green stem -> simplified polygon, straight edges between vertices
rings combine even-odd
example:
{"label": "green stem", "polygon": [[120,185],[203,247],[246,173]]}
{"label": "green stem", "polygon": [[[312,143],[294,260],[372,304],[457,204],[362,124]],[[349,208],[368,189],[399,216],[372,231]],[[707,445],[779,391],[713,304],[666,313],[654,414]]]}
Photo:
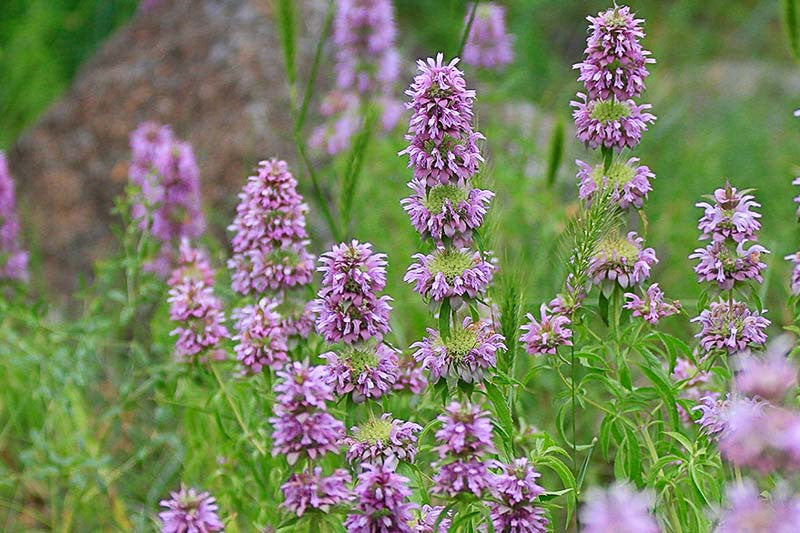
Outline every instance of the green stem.
{"label": "green stem", "polygon": [[259,452],[263,456],[267,455],[266,451],[263,446],[254,439],[250,431],[247,427],[238,408],[235,404],[219,374],[215,364],[210,365],[213,374],[219,386],[221,391],[232,411],[243,433],[248,440]]}
{"label": "green stem", "polygon": [[[579,471],[580,467],[578,463],[577,452],[577,442],[576,419],[577,404],[576,399],[576,363],[574,346],[570,346],[571,366],[571,408],[572,442],[572,453],[574,476],[576,481],[579,476]],[[578,510],[579,504],[579,489],[576,484],[576,489],[574,492],[575,514],[576,530],[580,533],[581,527]]]}
{"label": "green stem", "polygon": [[477,8],[480,0],[475,0],[466,25],[462,34],[459,45],[457,56],[460,57],[462,54],[471,30],[477,12]]}

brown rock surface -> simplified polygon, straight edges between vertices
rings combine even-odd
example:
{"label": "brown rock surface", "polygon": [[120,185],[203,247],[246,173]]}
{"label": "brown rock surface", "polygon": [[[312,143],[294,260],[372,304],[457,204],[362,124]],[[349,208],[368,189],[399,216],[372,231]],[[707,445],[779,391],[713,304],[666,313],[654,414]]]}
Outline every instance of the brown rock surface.
{"label": "brown rock surface", "polygon": [[[75,288],[78,273],[89,273],[93,262],[113,245],[111,233],[113,197],[121,193],[126,182],[129,132],[145,119],[171,124],[178,135],[193,144],[201,171],[205,206],[231,211],[236,192],[257,160],[275,155],[290,159],[294,156],[284,64],[277,30],[267,0],[168,0],[152,11],[140,13],[106,42],[83,67],[66,95],[23,135],[9,154],[10,166],[17,180],[22,214],[42,258],[45,285],[63,294]],[[298,23],[298,65],[309,65],[324,14],[324,1],[306,1]]]}

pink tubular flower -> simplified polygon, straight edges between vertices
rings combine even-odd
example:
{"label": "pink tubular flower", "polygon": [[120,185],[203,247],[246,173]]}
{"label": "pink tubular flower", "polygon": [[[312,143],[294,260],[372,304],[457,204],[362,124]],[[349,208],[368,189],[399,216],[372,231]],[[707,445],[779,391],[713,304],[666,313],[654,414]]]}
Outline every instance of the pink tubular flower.
{"label": "pink tubular flower", "polygon": [[[696,411],[700,412],[700,416],[696,421],[703,432],[713,438],[717,438],[722,433],[726,426],[727,420],[727,410],[732,400],[729,395],[724,398],[720,398],[718,394],[711,394],[701,398],[699,404],[692,408],[692,411]],[[738,401],[737,398],[732,401]]]}
{"label": "pink tubular flower", "polygon": [[414,290],[425,298],[440,301],[446,298],[459,297],[473,298],[484,293],[493,278],[495,267],[492,263],[484,259],[480,252],[464,248],[460,249],[440,248],[430,255],[415,254],[414,258],[418,261],[409,267],[403,279],[408,283],[414,284]]}
{"label": "pink tubular flower", "polygon": [[433,477],[433,493],[454,497],[463,492],[470,492],[477,497],[481,497],[484,491],[490,488],[492,483],[492,476],[485,463],[475,458],[468,458],[464,459],[458,459],[443,465],[435,465],[436,473]]}
{"label": "pink tubular flower", "polygon": [[615,282],[624,288],[640,284],[649,277],[652,266],[658,262],[655,252],[652,248],[643,248],[644,239],[638,236],[636,232],[629,232],[626,239],[619,236],[611,236],[604,239],[598,244],[595,254],[590,261],[589,268],[589,273],[594,283],[599,285],[604,281]]}
{"label": "pink tubular flower", "polygon": [[335,392],[340,395],[352,394],[353,401],[359,403],[369,398],[376,399],[391,391],[393,386],[397,379],[398,369],[398,359],[396,350],[383,343],[379,343],[374,347],[367,344],[360,345],[356,347],[348,347],[339,353],[327,352],[319,356],[327,361],[328,380],[334,387]]}
{"label": "pink tubular flower", "polygon": [[288,359],[287,353],[288,349],[286,335],[280,326],[281,318],[275,310],[278,303],[268,298],[262,298],[254,305],[249,305],[234,311],[233,317],[236,321],[235,326],[237,333],[233,338],[237,343],[235,350],[238,359],[244,366],[246,371],[250,373],[260,373],[263,367],[281,368]]}
{"label": "pink tubular flower", "polygon": [[344,523],[348,532],[356,533],[381,532],[412,533],[412,528],[409,524],[412,519],[411,509],[415,506],[407,502],[412,493],[408,487],[409,479],[396,473],[393,466],[385,464],[372,464],[366,463],[362,465],[363,471],[358,477],[358,482],[354,490],[357,502],[357,511],[348,515]]}
{"label": "pink tubular flower", "polygon": [[344,503],[351,499],[351,493],[347,487],[350,477],[346,470],[340,469],[336,470],[331,476],[322,477],[322,467],[315,467],[313,471],[296,473],[291,476],[281,487],[284,497],[284,502],[280,505],[298,516],[302,516],[309,509],[319,510],[323,512],[329,512],[330,508],[336,505]]}
{"label": "pink tubular flower", "polygon": [[418,396],[427,388],[428,382],[422,367],[417,365],[416,361],[413,357],[405,356],[400,358],[398,368],[398,377],[393,387],[394,391],[407,391]]}
{"label": "pink tubular flower", "polygon": [[176,267],[167,282],[168,286],[175,286],[182,281],[186,279],[200,281],[209,286],[213,286],[215,273],[211,266],[207,253],[203,249],[197,248],[193,248],[188,238],[185,237],[181,239]]}
{"label": "pink tubular flower", "polygon": [[218,508],[215,498],[207,492],[198,493],[195,489],[181,485],[179,491],[170,493],[170,499],[161,500],[160,505],[167,509],[159,513],[162,524],[161,533],[204,533],[222,531],[224,526],[218,515]]}
{"label": "pink tubular flower", "polygon": [[796,253],[785,256],[784,259],[792,263],[792,269],[790,290],[793,295],[797,295],[800,294],[800,252],[796,252]]}
{"label": "pink tubular flower", "polygon": [[29,277],[28,268],[28,253],[21,248],[19,241],[19,223],[16,211],[16,203],[13,179],[9,171],[5,153],[0,150],[0,280],[5,279],[23,281],[27,281]]}
{"label": "pink tubular flower", "polygon": [[680,302],[676,300],[671,302],[665,301],[663,292],[656,282],[647,288],[643,298],[634,293],[625,293],[625,297],[627,301],[623,307],[632,310],[632,316],[639,317],[652,324],[656,324],[661,319],[679,313],[681,308]]}
{"label": "pink tubular flower", "polygon": [[[719,395],[717,393],[707,391],[707,384],[711,377],[710,371],[701,371],[691,362],[687,359],[678,357],[671,375],[672,379],[679,383],[682,387],[680,394],[681,398],[689,401],[696,402],[703,398],[704,400],[714,402]],[[678,404],[677,409],[680,416],[687,424],[692,422],[691,416],[682,405]],[[691,409],[697,409],[697,406]]]}
{"label": "pink tubular flower", "polygon": [[435,448],[441,459],[449,455],[462,456],[480,456],[486,453],[493,453],[495,449],[492,440],[492,425],[488,411],[481,410],[480,406],[468,403],[451,402],[447,407],[444,413],[436,418],[443,426],[434,434],[440,444]]}
{"label": "pink tubular flower", "polygon": [[[479,3],[463,52],[463,59],[465,64],[488,69],[500,70],[513,61],[514,56],[512,48],[513,37],[506,31],[505,8],[493,2]],[[467,24],[471,14],[471,9],[467,10],[465,25]]]}
{"label": "pink tubular flower", "polygon": [[415,193],[401,201],[404,209],[408,214],[414,227],[423,238],[431,238],[440,246],[446,238],[458,247],[469,246],[472,242],[472,232],[482,225],[490,202],[494,195],[491,191],[479,189],[469,189],[455,185],[437,185],[428,190],[424,183],[414,180],[408,184]]}
{"label": "pink tubular flower", "polygon": [[580,71],[579,81],[583,83],[592,98],[608,99],[613,96],[620,100],[639,96],[645,89],[645,79],[650,75],[646,65],[655,62],[648,51],[643,49],[639,40],[645,36],[641,26],[644,21],[636,18],[627,6],[615,7],[600,13],[595,17],[589,17],[591,34],[588,38],[584,62],[572,66]]}
{"label": "pink tubular flower", "polygon": [[540,475],[529,463],[526,458],[514,459],[512,464],[495,463],[501,470],[494,478],[490,491],[496,500],[489,503],[490,515],[495,531],[501,531],[533,533],[543,533],[547,531],[548,520],[543,509],[537,505],[536,499],[546,491],[535,482]]}
{"label": "pink tubular flower", "polygon": [[279,380],[273,388],[276,395],[276,403],[281,405],[286,409],[293,412],[316,409],[325,410],[327,406],[326,402],[334,400],[333,389],[327,378],[327,369],[323,366],[310,366],[307,362],[291,361],[283,369],[275,372]]}
{"label": "pink tubular flower", "polygon": [[415,179],[430,186],[454,183],[462,184],[477,172],[478,165],[482,160],[476,141],[484,137],[472,129],[474,91],[466,89],[463,73],[455,67],[458,58],[445,65],[442,54],[438,54],[435,60],[430,58],[426,61],[418,61],[419,72],[406,93],[413,100],[407,105],[413,112],[406,138],[411,144],[399,154],[409,154],[409,167],[414,169]]}
{"label": "pink tubular flower", "polygon": [[652,189],[650,181],[656,177],[648,166],[638,165],[639,159],[632,157],[625,162],[617,161],[613,162],[607,171],[602,163],[593,167],[580,160],[576,160],[579,170],[577,176],[579,180],[579,197],[590,203],[597,191],[607,189],[611,190],[611,199],[622,209],[626,209],[631,206],[641,208],[644,200]]}
{"label": "pink tubular flower", "polygon": [[726,506],[721,515],[719,524],[715,532],[720,533],[761,533],[765,532],[780,533],[791,533],[800,521],[800,501],[795,497],[788,497],[779,494],[770,501],[762,499],[759,490],[752,481],[746,479],[743,483],[729,486],[727,491]]}
{"label": "pink tubular flower", "polygon": [[725,350],[730,354],[744,350],[750,345],[762,346],[768,340],[765,331],[771,322],[765,318],[757,311],[750,311],[745,304],[734,300],[730,302],[723,300],[710,303],[710,308],[702,311],[700,315],[691,320],[701,324],[702,330],[695,336],[700,339],[700,344],[704,351],[719,350]]}
{"label": "pink tubular flower", "polygon": [[594,487],[587,489],[585,503],[580,512],[581,520],[585,533],[660,533],[660,529],[651,511],[654,505],[653,495],[648,492],[638,492],[627,484],[617,483],[605,489]]}
{"label": "pink tubular flower", "polygon": [[698,248],[688,258],[700,260],[694,269],[700,282],[716,282],[721,290],[731,289],[735,283],[753,279],[759,283],[764,282],[761,273],[767,265],[761,261],[761,255],[770,253],[767,249],[757,244],[752,244],[749,249],[744,248],[746,241],[741,241],[734,249],[724,242],[716,241],[704,248]]}
{"label": "pink tubular flower", "polygon": [[450,376],[468,382],[476,382],[482,380],[487,369],[496,367],[496,355],[499,350],[505,350],[504,338],[493,330],[489,322],[474,322],[467,316],[461,326],[452,328],[446,340],[435,330],[428,328],[428,336],[412,345],[416,352],[412,355],[422,367],[429,370],[433,381],[437,381],[441,378]]}
{"label": "pink tubular flower", "polygon": [[347,460],[352,464],[389,462],[393,464],[400,460],[413,462],[417,452],[417,434],[422,431],[422,427],[412,422],[407,422],[397,419],[393,419],[391,413],[385,413],[379,419],[372,418],[360,426],[351,428],[352,435],[347,437],[343,441],[349,448],[346,454]]}
{"label": "pink tubular flower", "polygon": [[340,442],[344,435],[344,424],[326,412],[306,412],[292,413],[280,404],[275,404],[274,409],[275,416],[270,418],[269,422],[273,427],[273,456],[285,455],[289,464],[294,465],[302,455],[307,455],[312,460],[329,452],[338,452]]}
{"label": "pink tubular flower", "polygon": [[596,149],[600,147],[613,148],[619,151],[625,148],[632,148],[640,142],[642,133],[647,130],[647,125],[654,122],[656,117],[648,111],[652,106],[648,104],[637,105],[633,100],[618,101],[614,100],[596,100],[588,99],[584,93],[577,93],[578,100],[570,101],[571,106],[575,108],[573,115],[576,126],[576,135],[578,139],[592,149]]}
{"label": "pink tubular flower", "polygon": [[326,123],[317,127],[312,134],[309,143],[312,148],[325,151],[328,155],[332,156],[344,151],[350,147],[352,139],[362,125],[362,121],[358,114],[359,99],[357,94],[347,91],[333,90],[325,96],[320,106],[320,114],[326,118]]}
{"label": "pink tubular flower", "polygon": [[169,290],[168,302],[170,306],[170,319],[180,325],[169,333],[178,336],[176,343],[176,355],[179,361],[188,362],[194,356],[214,349],[223,338],[227,338],[229,334],[224,325],[225,318],[222,309],[222,303],[213,293],[213,288],[200,281],[185,279]]}
{"label": "pink tubular flower", "polygon": [[557,313],[548,314],[548,307],[543,303],[540,308],[540,321],[537,321],[531,313],[526,314],[529,323],[520,327],[524,332],[518,341],[523,343],[527,353],[531,355],[555,354],[558,346],[572,346],[572,332],[569,328],[571,321],[567,316]]}
{"label": "pink tubular flower", "polygon": [[701,239],[711,239],[717,242],[731,239],[738,243],[748,240],[756,240],[756,233],[762,228],[759,219],[761,214],[750,209],[761,207],[760,204],[754,201],[754,196],[748,194],[750,190],[739,190],[727,183],[725,188],[717,189],[710,198],[715,203],[700,202],[695,205],[705,210],[698,224],[698,229],[702,232]]}

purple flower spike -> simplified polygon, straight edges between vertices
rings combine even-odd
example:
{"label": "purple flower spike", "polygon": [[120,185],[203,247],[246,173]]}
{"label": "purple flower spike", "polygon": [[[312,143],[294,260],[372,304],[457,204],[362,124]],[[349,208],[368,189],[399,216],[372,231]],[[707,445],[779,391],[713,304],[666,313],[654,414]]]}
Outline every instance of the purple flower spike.
{"label": "purple flower spike", "polygon": [[484,462],[474,458],[466,458],[453,461],[443,465],[434,465],[437,470],[433,478],[434,484],[432,492],[450,497],[454,497],[463,492],[470,492],[477,497],[481,497],[485,491],[492,486],[492,475]]}
{"label": "purple flower spike", "polygon": [[9,171],[5,153],[0,150],[0,280],[5,279],[23,281],[27,281],[29,277],[28,268],[28,253],[21,248],[19,241],[19,224],[16,212],[16,204],[13,180]]}
{"label": "purple flower spike", "polygon": [[266,298],[261,298],[257,304],[238,309],[233,312],[233,317],[236,321],[235,326],[237,333],[232,339],[237,342],[235,349],[237,358],[244,366],[246,371],[250,373],[260,373],[264,367],[281,368],[288,359],[288,350],[286,334],[281,327],[281,317],[275,310],[279,302]]}
{"label": "purple flower spike", "polygon": [[491,490],[492,494],[497,501],[490,502],[490,515],[495,531],[505,531],[525,533],[546,533],[548,522],[544,509],[536,505],[536,499],[546,491],[535,482],[540,475],[529,463],[526,458],[514,459],[512,464],[495,463],[501,470],[494,478]]}
{"label": "purple flower spike", "polygon": [[796,497],[788,497],[776,490],[770,502],[762,498],[758,489],[752,481],[745,479],[743,483],[730,486],[727,491],[727,504],[722,513],[718,527],[715,531],[719,533],[759,533],[763,532],[790,533],[800,521],[800,500]]}
{"label": "purple flower spike", "polygon": [[308,412],[292,413],[280,404],[275,404],[274,409],[275,416],[270,418],[269,422],[273,427],[273,456],[285,455],[290,465],[294,465],[303,454],[313,460],[329,452],[338,452],[340,442],[344,435],[344,424],[326,412]]}
{"label": "purple flower spike", "polygon": [[613,161],[608,170],[604,170],[604,165],[600,164],[593,167],[582,161],[576,160],[579,170],[577,176],[579,180],[579,194],[580,198],[590,203],[598,191],[607,189],[611,190],[611,199],[622,209],[626,209],[631,206],[641,208],[648,192],[652,190],[651,181],[655,176],[648,166],[638,165],[639,159],[632,156],[627,162]]}
{"label": "purple flower spike", "polygon": [[227,338],[229,334],[224,325],[225,318],[222,309],[222,302],[214,295],[212,287],[206,285],[201,281],[193,281],[186,279],[169,290],[168,302],[170,306],[170,319],[179,324],[170,334],[179,336],[176,342],[176,355],[179,361],[188,362],[196,355],[213,350],[223,338]]}
{"label": "purple flower spike", "polygon": [[207,492],[198,493],[194,488],[187,488],[182,485],[179,491],[170,493],[170,499],[162,500],[159,504],[167,509],[159,513],[162,524],[161,533],[187,533],[191,532],[202,533],[222,531],[224,526],[218,515],[218,507],[215,499]]}
{"label": "purple flower spike", "polygon": [[583,83],[592,98],[608,99],[613,96],[620,100],[639,96],[645,89],[645,79],[650,75],[646,65],[655,62],[648,51],[643,49],[639,40],[645,36],[641,26],[644,21],[636,18],[627,6],[614,7],[593,17],[587,17],[590,22],[590,33],[585,51],[586,58],[583,62],[572,66],[580,71],[579,81]]}
{"label": "purple flower spike", "polygon": [[700,323],[702,329],[696,336],[700,341],[701,348],[706,351],[717,350],[724,350],[730,354],[744,350],[750,345],[763,346],[767,339],[765,330],[770,325],[770,321],[763,317],[756,311],[750,311],[745,304],[734,300],[730,302],[723,300],[710,303],[710,308],[702,311],[700,315],[691,321]]}
{"label": "purple flower spike", "polygon": [[398,375],[398,361],[397,351],[383,343],[379,343],[376,347],[365,344],[346,348],[338,354],[332,351],[322,354],[321,358],[327,360],[328,379],[338,395],[345,395],[352,392],[354,402],[359,403],[368,398],[377,399],[391,391]]}
{"label": "purple flower spike", "polygon": [[412,493],[408,487],[409,479],[396,473],[393,466],[385,464],[372,464],[366,463],[362,465],[363,471],[358,477],[358,482],[354,490],[357,501],[357,511],[348,515],[344,523],[347,531],[355,533],[382,532],[411,533],[413,530],[409,524],[413,518],[410,510],[415,506],[407,502]]}
{"label": "purple flower spike", "polygon": [[633,100],[598,100],[588,99],[584,93],[577,93],[578,100],[570,101],[571,106],[575,108],[573,114],[576,126],[576,134],[578,139],[592,149],[603,147],[616,149],[618,152],[625,148],[632,148],[639,143],[643,132],[647,130],[647,125],[653,123],[656,117],[648,111],[652,106],[648,104],[637,105]]}
{"label": "purple flower spike", "polygon": [[444,298],[460,297],[474,298],[484,293],[493,278],[495,267],[492,263],[484,259],[480,252],[464,248],[460,249],[441,248],[429,255],[417,254],[413,257],[418,261],[411,265],[404,276],[404,281],[414,284],[414,290],[425,298],[441,302]]}
{"label": "purple flower spike", "polygon": [[785,256],[785,260],[792,262],[792,269],[790,290],[793,295],[797,295],[800,294],[800,252],[796,252],[796,253]]}
{"label": "purple flower spike", "polygon": [[531,355],[541,355],[548,354],[555,355],[558,346],[572,346],[572,332],[569,328],[571,321],[567,316],[557,313],[548,314],[548,307],[543,303],[540,308],[540,321],[536,320],[532,314],[527,313],[528,324],[522,325],[521,329],[525,332],[518,340],[524,344],[526,352]]}
{"label": "purple flower spike", "polygon": [[329,382],[327,369],[323,366],[311,366],[306,362],[292,361],[285,366],[283,370],[276,371],[276,375],[279,379],[274,388],[277,403],[281,405],[287,410],[293,412],[316,409],[325,410],[327,406],[326,401],[334,401],[333,388]]}
{"label": "purple flower spike", "polygon": [[490,202],[494,195],[491,191],[479,189],[469,189],[455,185],[437,185],[427,190],[425,184],[414,180],[408,185],[415,193],[400,202],[411,219],[412,224],[423,238],[430,238],[440,245],[446,240],[452,241],[453,245],[460,247],[469,246],[472,242],[472,233],[482,225]]}
{"label": "purple flower spike", "polygon": [[352,496],[346,485],[350,482],[350,476],[346,470],[338,469],[330,476],[326,477],[322,476],[322,467],[315,467],[312,472],[294,473],[281,487],[284,497],[284,502],[280,505],[298,516],[302,516],[309,509],[317,510],[328,513],[331,507],[347,502]]}
{"label": "purple flower spike", "polygon": [[[513,61],[514,56],[512,48],[513,37],[506,31],[505,8],[493,2],[486,2],[478,5],[473,23],[463,51],[463,59],[466,64],[487,69],[500,70]],[[468,9],[465,24],[467,24],[472,10]]]}
{"label": "purple flower spike", "polygon": [[358,427],[353,427],[351,431],[352,435],[345,438],[344,442],[349,448],[346,454],[347,460],[353,464],[389,462],[393,464],[400,460],[413,462],[417,452],[417,434],[422,431],[422,427],[412,422],[407,422],[397,419],[393,419],[391,413],[385,413],[378,419],[373,418]]}
{"label": "purple flower spike", "polygon": [[449,455],[460,456],[478,456],[496,451],[492,442],[492,425],[488,411],[481,410],[480,406],[467,403],[452,402],[447,407],[444,414],[436,418],[442,423],[442,427],[434,434],[440,444],[435,448],[441,459]]}
{"label": "purple flower spike", "polygon": [[600,284],[605,281],[617,283],[624,288],[640,284],[649,277],[651,268],[658,260],[652,248],[643,248],[644,239],[640,237],[634,232],[629,232],[626,239],[619,236],[611,236],[604,239],[598,244],[596,251],[589,264],[589,273],[595,284]]}
{"label": "purple flower spike", "polygon": [[727,182],[725,188],[717,189],[712,196],[713,204],[702,202],[696,204],[696,206],[704,209],[704,215],[699,219],[698,228],[702,232],[701,239],[711,239],[717,243],[730,238],[737,243],[756,240],[756,233],[762,228],[759,219],[761,214],[750,209],[761,207],[747,189],[740,191],[735,187],[733,187]]}
{"label": "purple flower spike", "polygon": [[679,313],[681,308],[680,302],[676,300],[670,302],[664,300],[664,295],[658,284],[654,283],[648,287],[643,298],[634,293],[625,293],[626,302],[624,308],[632,310],[632,316],[639,317],[652,324],[657,324],[660,319]]}
{"label": "purple flower spike", "polygon": [[175,286],[185,279],[191,280],[200,281],[209,286],[213,286],[215,273],[211,266],[207,253],[203,250],[199,248],[193,248],[188,238],[184,237],[181,241],[178,254],[177,265],[167,282],[170,287]]}
{"label": "purple flower spike", "polygon": [[428,382],[423,371],[422,366],[418,366],[416,360],[410,356],[405,356],[400,359],[398,369],[398,377],[393,387],[395,391],[407,391],[417,395],[422,393],[428,387]]}
{"label": "purple flower spike", "polygon": [[586,491],[586,502],[580,512],[585,533],[660,533],[660,529],[651,512],[654,505],[654,497],[649,493],[637,492],[627,484],[617,483],[605,489],[600,489],[594,486]]}
{"label": "purple flower spike", "polygon": [[[448,533],[452,521],[450,517],[453,511],[448,511],[448,514],[440,521],[439,517],[445,508],[442,506],[437,506],[433,507],[427,504],[420,507],[419,517],[414,530],[415,533]],[[440,523],[436,528],[437,521]]]}
{"label": "purple flower spike", "polygon": [[436,330],[428,328],[428,336],[412,345],[416,352],[412,355],[422,367],[429,369],[433,382],[443,377],[452,377],[468,382],[477,382],[483,379],[486,370],[496,367],[496,356],[498,351],[506,349],[503,337],[495,332],[489,322],[473,323],[472,318],[466,317],[461,326],[453,327],[445,341]]}

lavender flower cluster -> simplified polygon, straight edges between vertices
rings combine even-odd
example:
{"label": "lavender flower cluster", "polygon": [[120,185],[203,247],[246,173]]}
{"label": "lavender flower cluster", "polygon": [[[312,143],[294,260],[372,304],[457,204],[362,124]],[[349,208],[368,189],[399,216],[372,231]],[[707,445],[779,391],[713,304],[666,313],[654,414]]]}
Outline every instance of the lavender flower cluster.
{"label": "lavender flower cluster", "polygon": [[0,280],[8,280],[27,281],[29,276],[28,267],[28,253],[21,246],[19,239],[19,223],[16,211],[16,202],[13,179],[9,171],[7,159],[4,152],[0,151]]}
{"label": "lavender flower cluster", "polygon": [[[513,36],[507,32],[505,7],[493,2],[486,2],[475,5],[476,10],[463,51],[463,59],[466,64],[492,70],[500,70],[512,62],[514,57],[512,46]],[[469,25],[469,21],[472,16],[471,9],[466,13],[465,26]]]}
{"label": "lavender flower cluster", "polygon": [[131,133],[130,142],[132,157],[129,167],[129,180],[135,191],[131,214],[142,230],[147,230],[161,244],[157,256],[147,265],[148,269],[163,277],[169,274],[173,261],[173,246],[184,237],[195,239],[202,235],[205,225],[201,204],[199,171],[191,144],[177,139],[170,127],[153,122],[144,122]]}
{"label": "lavender flower cluster", "polygon": [[336,11],[333,23],[333,43],[336,48],[335,60],[336,86],[323,100],[320,107],[320,112],[327,122],[315,129],[310,140],[311,147],[325,151],[331,156],[350,148],[353,136],[364,126],[365,110],[372,103],[381,109],[381,126],[386,131],[394,129],[403,111],[402,106],[393,96],[393,90],[400,73],[400,56],[394,45],[396,34],[393,6],[391,0],[341,0],[336,3]]}

